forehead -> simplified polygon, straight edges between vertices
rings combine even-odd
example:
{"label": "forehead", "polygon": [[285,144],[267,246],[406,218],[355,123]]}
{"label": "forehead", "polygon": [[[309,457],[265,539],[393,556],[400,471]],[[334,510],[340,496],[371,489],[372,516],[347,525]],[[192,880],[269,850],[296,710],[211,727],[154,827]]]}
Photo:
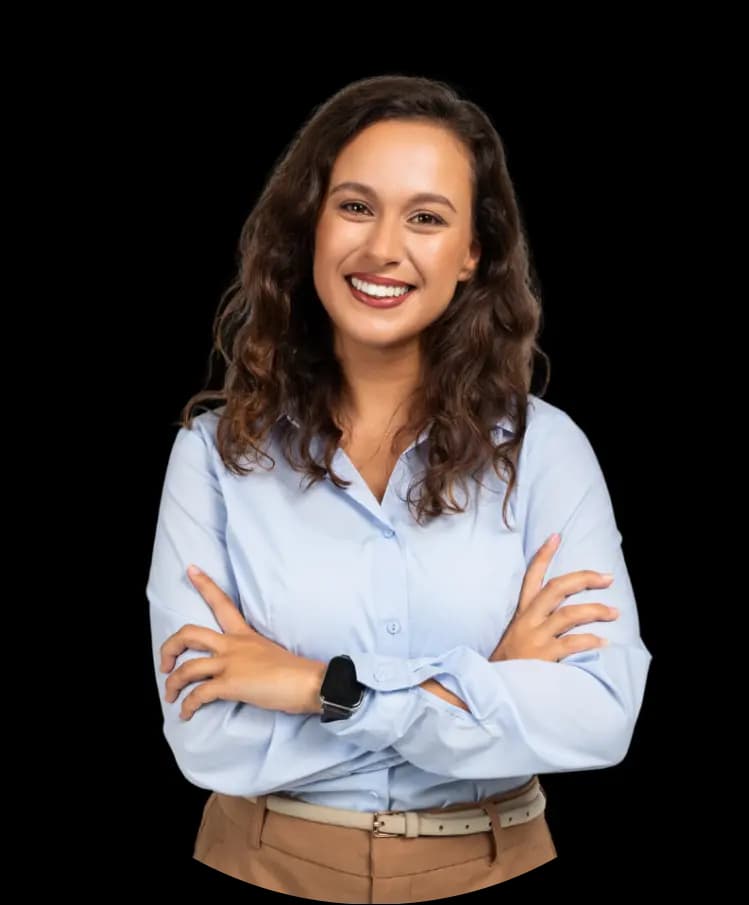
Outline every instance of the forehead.
{"label": "forehead", "polygon": [[334,164],[330,181],[331,187],[341,181],[358,181],[366,183],[383,195],[406,195],[423,191],[441,193],[462,201],[470,196],[471,166],[468,152],[457,138],[446,129],[429,123],[415,122],[383,121],[374,124],[361,131],[340,152]]}

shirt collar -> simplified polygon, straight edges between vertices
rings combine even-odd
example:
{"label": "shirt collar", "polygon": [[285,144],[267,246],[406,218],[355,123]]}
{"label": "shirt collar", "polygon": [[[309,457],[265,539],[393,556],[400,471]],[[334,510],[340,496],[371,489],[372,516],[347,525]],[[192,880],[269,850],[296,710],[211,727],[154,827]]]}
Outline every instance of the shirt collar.
{"label": "shirt collar", "polygon": [[[501,430],[505,433],[514,434],[516,432],[512,421],[509,415],[505,415],[493,426],[492,431],[495,432]],[[291,422],[298,429],[301,425],[290,409],[282,413],[276,421],[280,421],[285,418]],[[411,448],[420,444],[425,441],[428,436],[432,422],[430,422],[423,430]]]}

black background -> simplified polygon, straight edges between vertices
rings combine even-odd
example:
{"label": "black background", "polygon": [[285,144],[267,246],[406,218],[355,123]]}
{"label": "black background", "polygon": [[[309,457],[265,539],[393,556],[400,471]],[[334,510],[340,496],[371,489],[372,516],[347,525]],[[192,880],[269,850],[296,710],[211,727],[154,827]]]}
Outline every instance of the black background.
{"label": "black background", "polygon": [[568,412],[587,433],[606,475],[639,608],[642,638],[654,657],[635,736],[625,762],[607,770],[541,776],[548,795],[547,817],[559,854],[559,859],[509,883],[506,889],[607,896],[653,875],[670,882],[680,856],[664,852],[663,838],[676,832],[670,793],[680,758],[664,757],[676,731],[675,703],[667,693],[669,640],[666,630],[676,591],[663,554],[679,525],[670,504],[683,486],[675,473],[672,440],[688,423],[677,398],[668,394],[677,302],[669,291],[665,192],[672,151],[663,112],[667,83],[613,72],[599,72],[596,86],[587,75],[543,79],[534,88],[487,64],[452,68],[403,64],[337,68],[325,77],[311,66],[290,82],[249,63],[240,82],[181,60],[178,66],[143,68],[116,86],[119,115],[110,135],[112,165],[102,189],[117,215],[120,239],[114,257],[122,302],[114,323],[122,351],[105,365],[117,370],[128,397],[121,408],[122,445],[110,450],[118,462],[127,455],[117,520],[127,551],[127,568],[119,561],[112,604],[128,659],[121,671],[127,700],[111,698],[105,726],[113,741],[89,756],[88,786],[103,808],[98,864],[118,889],[145,875],[154,894],[222,894],[237,902],[253,890],[192,860],[192,848],[208,791],[191,786],[179,771],[162,735],[160,707],[151,659],[146,586],[162,480],[181,407],[206,379],[212,322],[220,295],[234,274],[237,236],[277,157],[310,110],[352,79],[390,71],[447,79],[489,113],[502,138],[542,288],[545,326],[539,342],[551,359],[551,381],[544,398]]}

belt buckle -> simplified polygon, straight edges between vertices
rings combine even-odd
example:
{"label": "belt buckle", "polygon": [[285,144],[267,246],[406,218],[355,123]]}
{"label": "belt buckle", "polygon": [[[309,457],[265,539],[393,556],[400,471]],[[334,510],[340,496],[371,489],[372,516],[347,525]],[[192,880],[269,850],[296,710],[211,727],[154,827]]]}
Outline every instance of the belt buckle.
{"label": "belt buckle", "polygon": [[390,833],[379,830],[378,826],[381,821],[379,819],[381,813],[387,813],[392,814],[403,813],[405,812],[374,812],[373,819],[373,836],[382,838],[383,837],[395,837],[402,834],[396,833]]}

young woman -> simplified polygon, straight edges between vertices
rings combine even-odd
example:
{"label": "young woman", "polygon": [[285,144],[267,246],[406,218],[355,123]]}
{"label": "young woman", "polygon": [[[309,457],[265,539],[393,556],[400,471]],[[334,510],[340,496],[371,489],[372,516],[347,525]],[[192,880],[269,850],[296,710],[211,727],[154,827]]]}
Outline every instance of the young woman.
{"label": "young woman", "polygon": [[[612,767],[626,756],[642,702],[651,656],[640,638],[637,609],[605,480],[588,438],[568,414],[530,391],[541,311],[526,241],[500,138],[486,114],[442,81],[382,75],[350,84],[314,111],[281,158],[241,232],[239,272],[215,325],[215,347],[228,365],[222,390],[198,393],[185,407],[167,467],[147,588],[155,665],[167,741],[186,780],[210,792],[197,838],[194,858],[226,874],[270,890],[329,902],[416,902],[456,895],[502,882],[556,858],[538,774]],[[195,416],[193,406],[210,398],[222,403]]]}

